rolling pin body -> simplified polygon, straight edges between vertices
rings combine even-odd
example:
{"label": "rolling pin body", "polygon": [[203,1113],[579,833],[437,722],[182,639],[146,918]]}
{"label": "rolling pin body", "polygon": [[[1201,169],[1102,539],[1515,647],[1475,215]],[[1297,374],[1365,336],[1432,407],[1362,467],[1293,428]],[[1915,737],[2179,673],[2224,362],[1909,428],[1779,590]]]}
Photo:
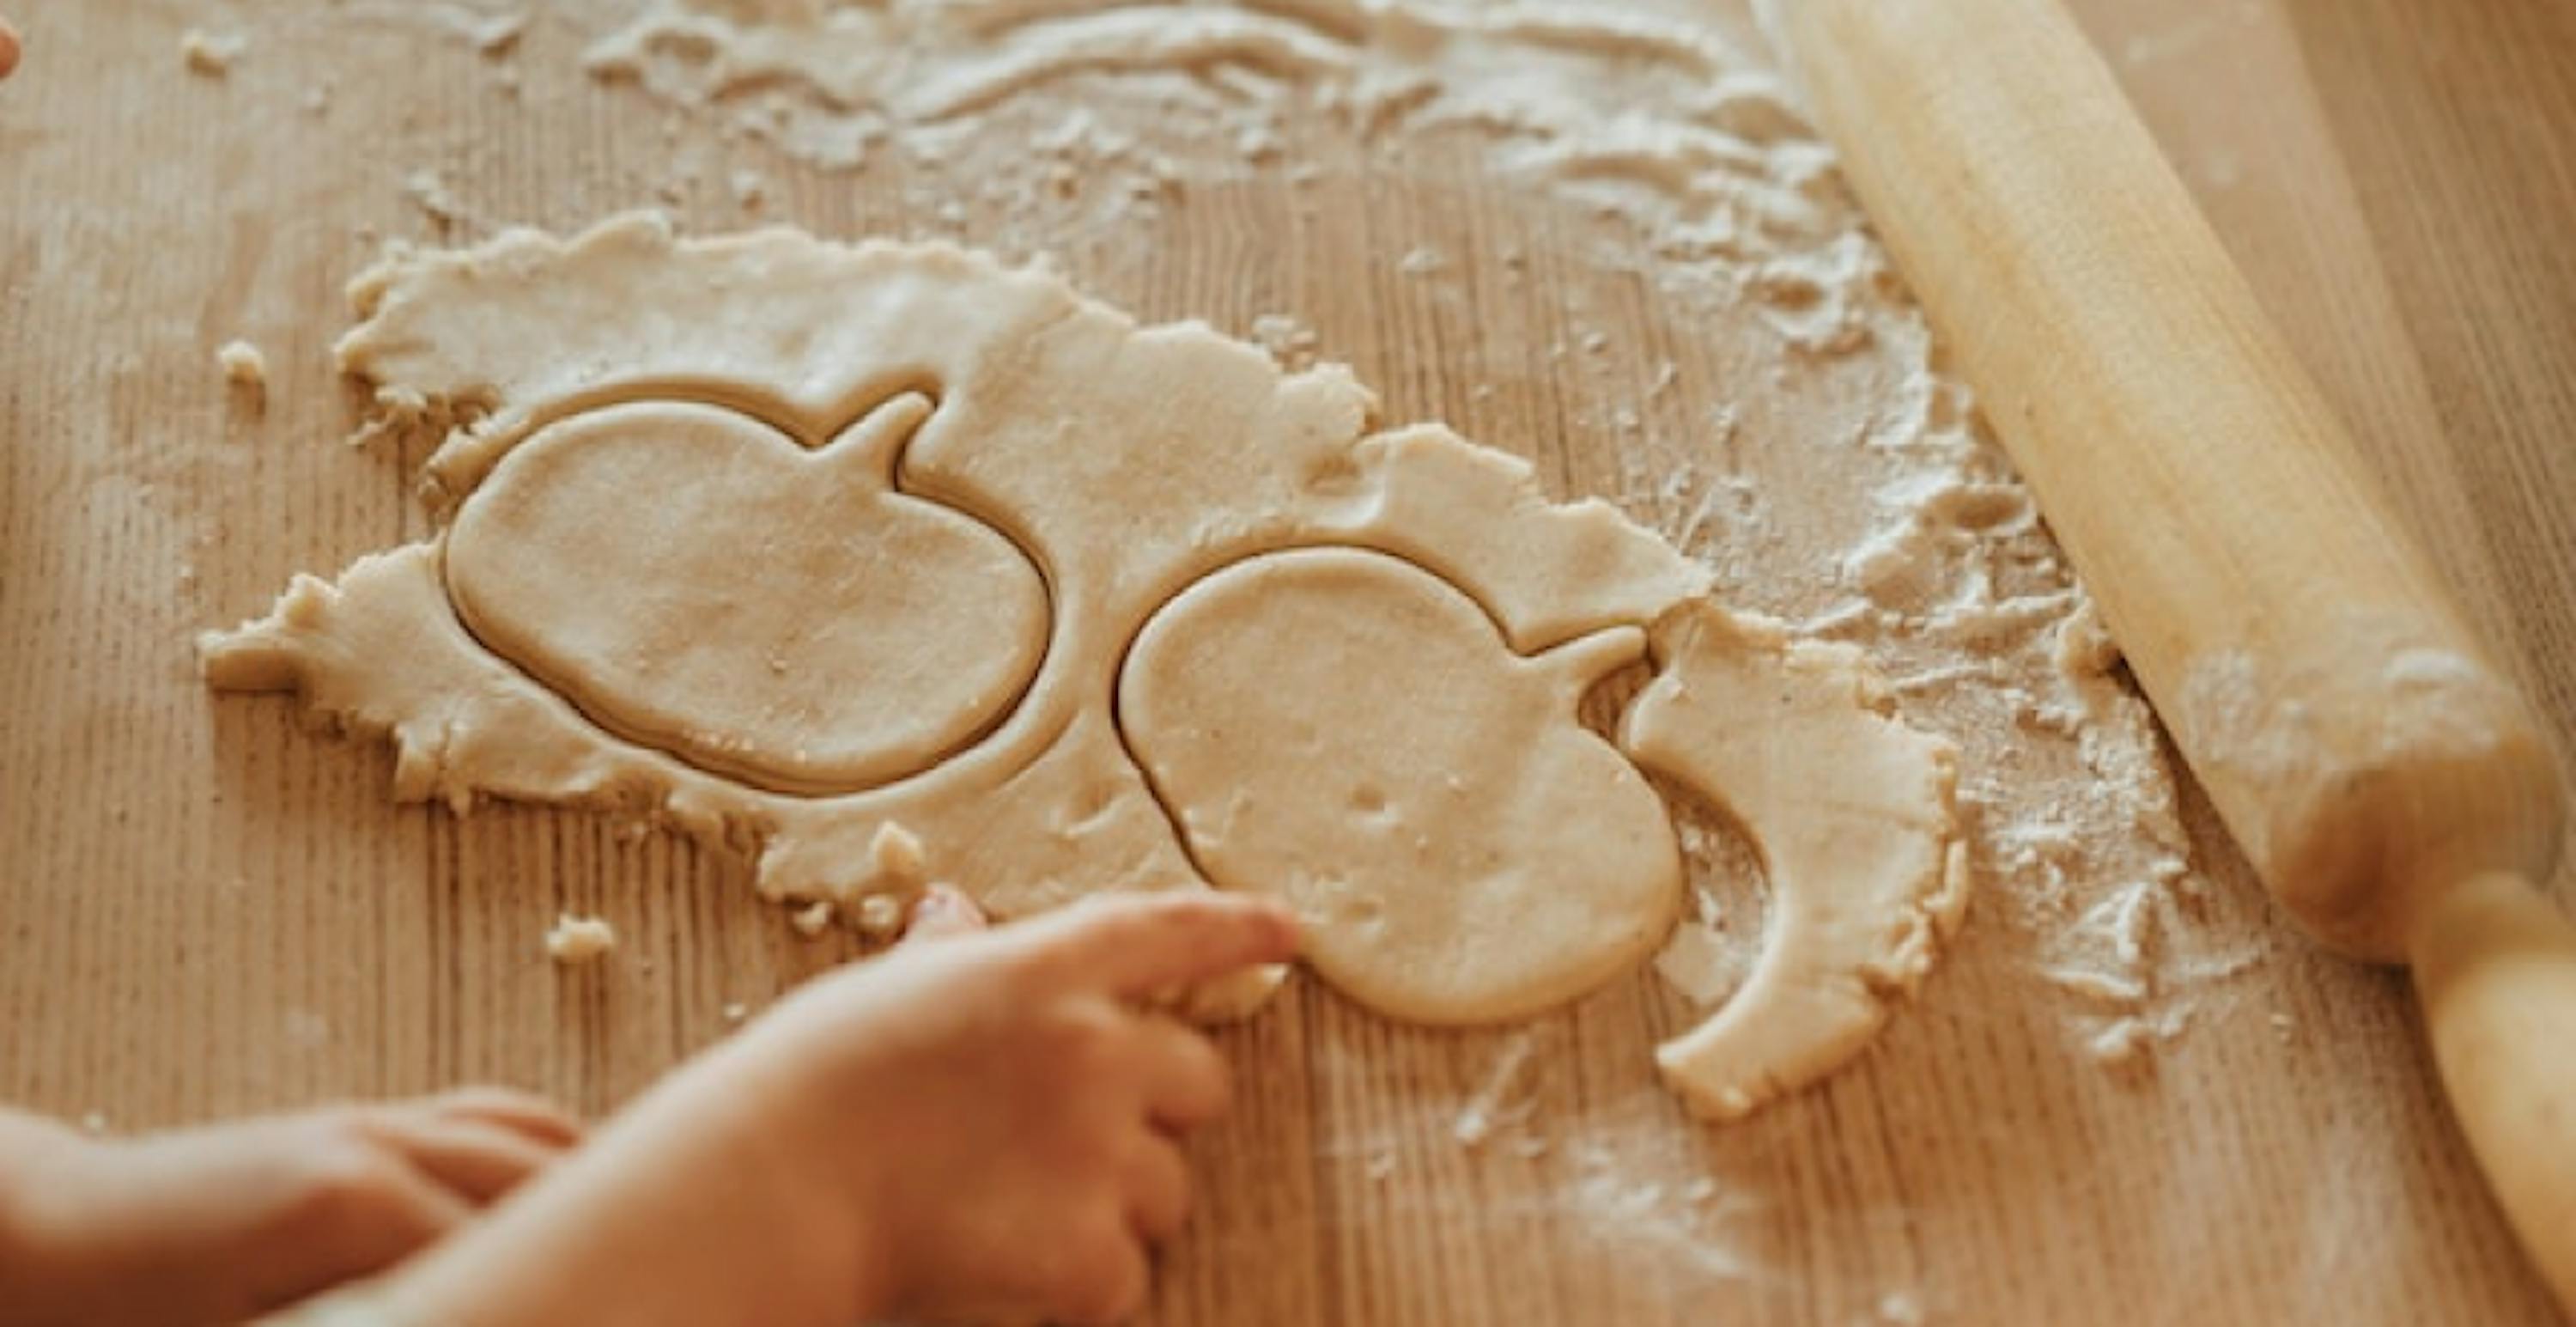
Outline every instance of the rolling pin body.
{"label": "rolling pin body", "polygon": [[1779,0],[1763,16],[1859,193],[2183,752],[2274,896],[2319,940],[2367,959],[2412,962],[2451,1101],[2509,1216],[2565,1306],[2576,1308],[2576,931],[2530,887],[2555,864],[2564,799],[2546,743],[2527,704],[2475,642],[2423,556],[2372,486],[2349,439],[2059,0]]}

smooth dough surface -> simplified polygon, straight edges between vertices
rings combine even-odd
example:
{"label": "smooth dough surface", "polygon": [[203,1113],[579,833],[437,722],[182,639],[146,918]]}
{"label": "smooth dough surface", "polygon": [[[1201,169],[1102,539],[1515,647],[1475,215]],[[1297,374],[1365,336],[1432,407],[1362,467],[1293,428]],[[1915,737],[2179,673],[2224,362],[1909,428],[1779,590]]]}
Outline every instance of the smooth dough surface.
{"label": "smooth dough surface", "polygon": [[1660,941],[1678,905],[1683,880],[1676,836],[1660,799],[1619,751],[1577,723],[1576,703],[1600,674],[1643,655],[1643,633],[1627,627],[1585,637],[1532,660],[1511,654],[1474,601],[1411,564],[1376,553],[1322,548],[1259,556],[1203,579],[1158,612],[1139,637],[1118,693],[1126,737],[1213,884],[1286,898],[1309,922],[1308,962],[1338,988],[1380,1011],[1432,1023],[1469,1023],[1519,1017],[1594,987]]}
{"label": "smooth dough surface", "polygon": [[[1769,949],[1743,997],[1664,1053],[1678,1087],[1721,1111],[1816,1074],[1854,1053],[1887,993],[1921,972],[1956,888],[1946,750],[1887,719],[1857,658],[1768,639],[1705,601],[1710,573],[1599,501],[1549,502],[1522,461],[1432,425],[1377,430],[1372,396],[1338,365],[1289,375],[1263,352],[1196,324],[1144,327],[1041,273],[941,245],[829,244],[789,229],[682,242],[657,217],[627,216],[569,240],[517,230],[468,251],[398,253],[352,286],[361,321],[338,346],[342,369],[374,384],[383,425],[442,434],[423,481],[439,532],[322,578],[298,576],[266,616],[200,642],[208,681],[221,689],[293,689],[350,730],[393,740],[396,796],[470,808],[481,795],[619,809],[755,857],[761,891],[864,920],[870,899],[948,880],[1004,918],[1112,890],[1223,885],[1284,893],[1309,912],[1316,968],[1358,998],[1395,1015],[1457,1022],[1531,1012],[1611,977],[1669,930],[1680,893],[1672,827],[1635,768],[1570,719],[1583,685],[1652,640],[1659,675],[1623,731],[1631,757],[1738,811],[1767,854],[1777,898]],[[1273,983],[1247,978],[1192,1006],[1245,1008]],[[917,844],[903,873],[874,865],[894,826]]]}
{"label": "smooth dough surface", "polygon": [[740,412],[685,401],[624,403],[573,417],[532,434],[461,506],[445,541],[446,588],[473,634],[610,730],[709,770],[786,791],[853,791],[921,770],[989,727],[1020,694],[1044,651],[1049,617],[1041,574],[997,532],[942,506],[890,491],[897,450],[934,407],[910,392],[875,408],[846,434],[817,446],[779,434]]}

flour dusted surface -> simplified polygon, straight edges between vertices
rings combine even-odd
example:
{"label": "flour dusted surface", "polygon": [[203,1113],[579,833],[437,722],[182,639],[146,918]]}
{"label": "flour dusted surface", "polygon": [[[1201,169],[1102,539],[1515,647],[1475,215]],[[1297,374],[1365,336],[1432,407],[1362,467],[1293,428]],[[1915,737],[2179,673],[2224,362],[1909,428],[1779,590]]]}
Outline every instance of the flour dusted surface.
{"label": "flour dusted surface", "polygon": [[[791,180],[810,198],[868,190],[900,203],[906,226],[1023,254],[1063,251],[1074,268],[1167,316],[1195,311],[1326,358],[1368,358],[1405,415],[1439,413],[1482,435],[1481,413],[1552,409],[1587,455],[1545,476],[1560,491],[1608,493],[1721,569],[1729,596],[1794,623],[1803,635],[1856,641],[1887,668],[1903,712],[1961,740],[1981,895],[1963,963],[1976,987],[1930,995],[1927,1016],[1982,1023],[1985,1001],[2016,999],[2062,1014],[2070,1063],[2117,1020],[2194,1000],[2245,954],[2201,952],[2202,915],[2172,823],[2171,776],[2116,669],[2087,668],[2100,692],[2056,672],[2052,622],[2077,608],[2020,488],[1966,423],[1966,402],[1930,375],[1931,351],[1830,175],[1830,158],[1777,102],[1739,29],[1701,38],[1741,74],[1716,98],[1740,145],[1699,134],[1677,110],[1699,75],[1642,65],[1614,100],[1601,90],[1618,61],[1575,52],[1542,96],[1526,97],[1459,57],[1425,79],[1418,53],[1363,44],[1351,72],[1137,66],[1031,85],[951,126],[885,126],[851,175],[818,174],[748,149],[768,132],[744,127],[719,151],[716,124],[786,103],[824,123],[791,80],[748,86],[704,113],[681,101],[673,178],[696,207],[724,201],[722,151],[758,162],[778,215]],[[1364,222],[1381,265],[1428,244],[1446,260],[1396,306],[1353,264],[1330,297],[1290,279],[1251,277],[1241,299],[1158,304],[1140,253],[1168,243],[1198,253],[1214,217],[1257,206],[1278,248],[1350,253],[1356,226],[1330,213],[1331,185],[1363,172],[1414,181],[1434,200],[1441,172],[1475,165],[1526,185],[1529,213],[1461,240],[1433,210],[1379,207]],[[1762,919],[1757,863],[1734,862],[1725,825],[1693,834],[1703,951],[1743,961]],[[1400,367],[1431,352],[1374,348],[1337,296],[1341,288],[1422,321],[1474,297],[1473,337],[1443,339],[1436,377]],[[1642,1141],[1599,1137],[1593,1143],[1613,1154],[1605,1210],[1651,1181]],[[462,204],[483,204],[492,185],[451,161],[446,172]],[[1723,957],[1701,967],[1713,1000],[1730,985]],[[1047,21],[1079,21],[1071,6],[1014,6]],[[1574,1164],[1574,1141],[1557,1135],[1542,1164]],[[1824,219],[1805,233],[1776,228],[1804,208]],[[1594,127],[1550,131],[1589,101]],[[1889,1065],[1924,1066],[1920,1054],[1892,1050]],[[1642,112],[1614,130],[1597,123],[1624,109]],[[1627,149],[1658,143],[1702,144],[1671,153]],[[1986,564],[1984,587],[1955,564]],[[1157,134],[1162,117],[1194,132]]]}

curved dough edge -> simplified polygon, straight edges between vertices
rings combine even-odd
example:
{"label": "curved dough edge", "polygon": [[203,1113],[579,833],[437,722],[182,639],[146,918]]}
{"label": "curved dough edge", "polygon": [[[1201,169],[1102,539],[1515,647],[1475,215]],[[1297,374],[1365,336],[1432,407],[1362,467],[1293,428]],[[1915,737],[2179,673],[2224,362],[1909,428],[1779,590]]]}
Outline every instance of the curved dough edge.
{"label": "curved dough edge", "polygon": [[1761,951],[1742,987],[1710,1018],[1656,1050],[1667,1083],[1702,1116],[1734,1120],[1835,1070],[1856,1056],[1889,1017],[1894,1000],[1914,992],[1965,913],[1971,876],[1957,816],[1955,747],[1896,718],[1881,682],[1853,646],[1792,640],[1779,624],[1696,601],[1659,620],[1651,636],[1658,674],[1621,723],[1620,745],[1636,760],[1731,814],[1754,840],[1769,875],[1772,897]]}

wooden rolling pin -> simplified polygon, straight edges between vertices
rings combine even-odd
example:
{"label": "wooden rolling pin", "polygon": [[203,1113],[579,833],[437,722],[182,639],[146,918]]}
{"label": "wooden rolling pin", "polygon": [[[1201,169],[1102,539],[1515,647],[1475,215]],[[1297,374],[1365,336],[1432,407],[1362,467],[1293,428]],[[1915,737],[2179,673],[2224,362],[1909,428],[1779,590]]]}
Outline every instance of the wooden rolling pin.
{"label": "wooden rolling pin", "polygon": [[2576,1314],[2576,930],[2533,888],[2555,864],[2564,796],[2533,711],[2481,650],[2424,558],[2366,477],[2354,446],[2118,90],[2111,73],[2057,0],[1777,0],[1762,16],[1866,206],[2093,594],[2151,701],[2272,893],[2317,939],[2357,957],[2411,964],[2450,1101],[2502,1207],[2564,1308]]}

